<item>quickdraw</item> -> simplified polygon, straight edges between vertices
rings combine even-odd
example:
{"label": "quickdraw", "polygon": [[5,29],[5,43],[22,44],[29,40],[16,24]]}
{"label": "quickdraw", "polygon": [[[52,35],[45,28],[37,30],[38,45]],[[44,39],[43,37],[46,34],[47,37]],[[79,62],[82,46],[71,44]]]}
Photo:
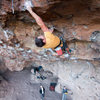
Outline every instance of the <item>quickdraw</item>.
{"label": "quickdraw", "polygon": [[12,12],[14,15],[14,4],[13,6],[14,2],[13,0],[12,1]]}

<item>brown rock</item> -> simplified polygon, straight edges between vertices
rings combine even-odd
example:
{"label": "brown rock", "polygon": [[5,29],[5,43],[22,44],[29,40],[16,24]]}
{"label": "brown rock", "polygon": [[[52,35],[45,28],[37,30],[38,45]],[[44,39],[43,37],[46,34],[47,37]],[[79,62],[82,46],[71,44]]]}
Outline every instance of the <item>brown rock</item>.
{"label": "brown rock", "polygon": [[100,58],[100,53],[98,52],[97,52],[91,48],[91,44],[92,45],[94,44],[82,42],[77,42],[70,48],[74,48],[74,51],[72,53],[72,58],[75,57],[77,59],[83,59],[94,60],[96,58]]}
{"label": "brown rock", "polygon": [[0,56],[0,74],[3,74],[7,69],[6,65],[5,67],[5,62],[3,57]]}
{"label": "brown rock", "polygon": [[[55,30],[53,34],[57,34],[55,35],[60,36],[64,35],[64,37],[69,43],[69,47],[75,50],[71,53],[71,57],[75,57],[79,59],[95,60],[93,59],[95,58],[100,58],[100,54],[96,51],[98,50],[99,36],[97,35],[98,38],[94,39],[96,40],[91,39],[93,32],[98,31],[100,30],[100,21],[99,5],[99,1],[93,0],[91,0],[88,2],[84,0],[83,1],[77,0],[50,0],[41,0],[35,1],[37,0],[31,0],[34,4],[34,11],[36,11],[39,16],[43,18],[43,20],[47,21],[46,24],[49,27],[55,26]],[[11,70],[17,70],[17,71],[21,70],[31,62],[33,61],[40,62],[46,61],[48,62],[53,61],[53,62],[57,59],[61,59],[48,54],[48,56],[44,50],[36,47],[34,43],[34,38],[39,35],[43,33],[40,28],[33,19],[30,14],[26,11],[25,13],[19,11],[22,11],[21,7],[23,4],[22,0],[20,1],[14,0],[14,10],[16,11],[14,15],[11,14],[12,10],[11,5],[11,1],[6,0],[2,0],[0,3],[1,7],[0,12],[0,16],[3,20],[2,21],[6,24],[5,29],[1,28],[0,29],[0,39],[2,40],[0,44],[0,54],[4,59],[5,61],[5,65]],[[5,37],[5,35],[4,30],[7,33]],[[14,32],[14,35],[9,35]],[[93,8],[94,10],[90,9]],[[31,50],[29,51],[26,50]]]}

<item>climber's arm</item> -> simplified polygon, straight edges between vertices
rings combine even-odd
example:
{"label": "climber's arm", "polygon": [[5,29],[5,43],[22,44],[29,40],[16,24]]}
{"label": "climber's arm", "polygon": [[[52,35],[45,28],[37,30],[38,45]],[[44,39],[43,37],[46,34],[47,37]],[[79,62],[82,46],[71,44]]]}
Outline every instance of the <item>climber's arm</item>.
{"label": "climber's arm", "polygon": [[49,30],[46,25],[45,25],[43,21],[37,14],[33,12],[31,7],[28,7],[27,9],[29,12],[35,19],[37,23],[41,28],[43,31],[44,32],[48,32]]}

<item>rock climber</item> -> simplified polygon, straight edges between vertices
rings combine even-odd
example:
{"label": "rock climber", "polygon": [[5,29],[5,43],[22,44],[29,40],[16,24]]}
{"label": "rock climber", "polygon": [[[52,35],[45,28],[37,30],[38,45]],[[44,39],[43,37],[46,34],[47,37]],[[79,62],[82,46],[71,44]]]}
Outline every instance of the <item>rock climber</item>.
{"label": "rock climber", "polygon": [[41,84],[40,89],[40,90],[39,93],[40,91],[41,100],[44,100],[45,94],[45,89]]}
{"label": "rock climber", "polygon": [[[36,46],[46,48],[50,48],[56,51],[58,55],[62,55],[63,53],[62,49],[64,45],[63,46],[63,41],[61,41],[61,39],[55,35],[51,33],[54,31],[47,28],[47,27],[41,18],[34,12],[33,12],[31,7],[30,7],[27,3],[26,8],[28,11],[36,21],[37,23],[41,28],[44,33],[44,35],[39,36],[35,38],[35,42]],[[64,50],[68,53],[70,53],[69,50],[68,46],[66,44],[64,48],[63,50]]]}

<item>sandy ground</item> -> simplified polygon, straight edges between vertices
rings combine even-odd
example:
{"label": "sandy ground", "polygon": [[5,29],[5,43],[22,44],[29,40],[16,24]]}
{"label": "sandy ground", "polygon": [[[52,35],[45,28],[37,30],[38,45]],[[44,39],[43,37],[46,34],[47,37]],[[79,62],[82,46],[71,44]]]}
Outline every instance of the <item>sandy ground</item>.
{"label": "sandy ground", "polygon": [[[26,69],[20,72],[12,72],[8,71],[5,75],[7,79],[7,82],[3,80],[0,84],[1,85],[0,88],[1,86],[0,93],[0,100],[41,100],[40,98],[39,89],[40,83],[36,83],[34,82],[32,83],[30,76],[31,76],[30,69]],[[46,92],[45,96],[45,100],[61,100],[61,94],[57,94],[59,93],[49,91],[49,86],[47,84],[43,83],[42,84],[45,88]]]}

